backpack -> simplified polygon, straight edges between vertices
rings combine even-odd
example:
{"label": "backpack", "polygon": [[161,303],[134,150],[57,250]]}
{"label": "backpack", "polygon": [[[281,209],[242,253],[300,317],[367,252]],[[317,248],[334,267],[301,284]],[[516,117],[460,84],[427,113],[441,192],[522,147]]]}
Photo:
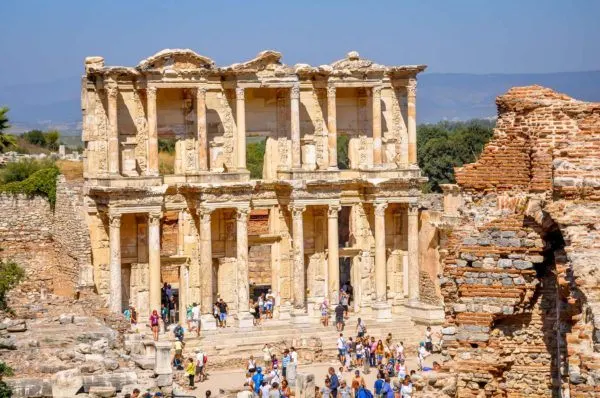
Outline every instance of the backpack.
{"label": "backpack", "polygon": [[206,354],[204,354],[203,357],[203,364],[206,364],[208,359]]}
{"label": "backpack", "polygon": [[357,395],[358,395],[358,398],[373,398],[373,395],[371,391],[366,388],[360,388]]}

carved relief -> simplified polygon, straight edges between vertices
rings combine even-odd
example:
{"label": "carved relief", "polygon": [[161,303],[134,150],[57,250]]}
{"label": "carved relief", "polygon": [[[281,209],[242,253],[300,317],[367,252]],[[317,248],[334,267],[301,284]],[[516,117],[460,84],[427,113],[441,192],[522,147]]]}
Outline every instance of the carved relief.
{"label": "carved relief", "polygon": [[136,128],[136,135],[135,139],[136,143],[135,150],[135,155],[136,163],[142,173],[146,172],[147,166],[147,147],[148,133],[147,118],[144,107],[143,101],[138,90],[133,90],[133,98],[135,113],[133,116],[133,120]]}
{"label": "carved relief", "polygon": [[223,115],[223,162],[227,168],[233,168],[235,164],[235,157],[234,153],[235,143],[235,127],[233,111],[230,104],[233,103],[235,94],[233,90],[224,89],[221,97],[221,111]]}
{"label": "carved relief", "polygon": [[410,78],[407,87],[407,92],[408,96],[414,97],[416,96],[417,86],[417,80],[413,78]]}

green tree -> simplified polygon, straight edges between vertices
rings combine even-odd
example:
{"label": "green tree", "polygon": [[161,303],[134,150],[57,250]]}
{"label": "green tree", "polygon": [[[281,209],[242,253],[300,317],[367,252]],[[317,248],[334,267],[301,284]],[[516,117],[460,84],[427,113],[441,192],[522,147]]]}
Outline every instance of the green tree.
{"label": "green tree", "polygon": [[337,165],[340,170],[345,170],[350,168],[349,156],[348,155],[350,138],[345,135],[337,135]]}
{"label": "green tree", "polygon": [[260,140],[260,141],[247,144],[247,168],[250,172],[250,179],[261,179],[263,171],[264,158],[266,147],[266,140]]}
{"label": "green tree", "polygon": [[25,273],[23,269],[17,264],[15,262],[9,261],[0,260],[0,310],[7,311],[11,312],[6,300],[8,292],[16,286],[20,281],[24,279]]}
{"label": "green tree", "polygon": [[37,145],[42,147],[46,147],[46,139],[43,131],[36,129],[27,132],[22,135],[23,139],[29,143],[35,145]]}
{"label": "green tree", "polygon": [[12,392],[9,386],[3,380],[3,376],[13,376],[14,374],[13,369],[2,361],[0,361],[0,398],[8,398],[12,397]]}
{"label": "green tree", "polygon": [[15,147],[16,147],[16,141],[15,137],[6,133],[6,129],[10,128],[9,120],[7,114],[10,108],[6,107],[0,107],[0,153],[5,152]]}
{"label": "green tree", "polygon": [[46,146],[49,150],[53,151],[57,151],[59,147],[60,143],[60,133],[56,130],[51,130],[44,134],[44,135]]}

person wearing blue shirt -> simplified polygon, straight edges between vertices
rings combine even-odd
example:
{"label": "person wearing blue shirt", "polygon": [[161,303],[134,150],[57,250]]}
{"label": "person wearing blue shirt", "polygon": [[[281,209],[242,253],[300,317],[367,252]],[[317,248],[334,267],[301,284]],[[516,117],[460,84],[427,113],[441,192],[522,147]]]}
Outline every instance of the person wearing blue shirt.
{"label": "person wearing blue shirt", "polygon": [[389,376],[386,376],[380,392],[382,398],[394,398],[394,393],[393,389],[391,385]]}
{"label": "person wearing blue shirt", "polygon": [[330,382],[331,396],[332,398],[336,398],[337,396],[337,391],[340,385],[339,380],[337,376],[333,367],[329,367]]}
{"label": "person wearing blue shirt", "polygon": [[253,389],[256,394],[259,394],[260,390],[264,377],[262,373],[262,368],[258,367],[253,377],[252,378],[253,385]]}
{"label": "person wearing blue shirt", "polygon": [[374,391],[375,395],[379,396],[381,393],[382,388],[384,383],[384,375],[380,370],[377,375],[377,379],[374,384]]}

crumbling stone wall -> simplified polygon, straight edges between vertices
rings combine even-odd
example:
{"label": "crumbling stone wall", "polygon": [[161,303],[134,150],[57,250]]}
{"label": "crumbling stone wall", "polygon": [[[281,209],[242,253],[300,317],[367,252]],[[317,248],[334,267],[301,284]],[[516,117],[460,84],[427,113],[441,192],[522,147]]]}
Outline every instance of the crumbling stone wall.
{"label": "crumbling stone wall", "polygon": [[454,395],[461,397],[492,396],[554,396],[591,397],[600,395],[599,315],[600,303],[598,268],[600,237],[597,233],[600,217],[599,199],[600,179],[600,104],[586,103],[538,86],[515,88],[497,99],[499,117],[493,139],[485,148],[477,162],[456,170],[456,179],[464,197],[456,224],[445,240],[444,272],[441,283],[446,313],[446,326],[443,330],[446,357],[445,369],[456,375]]}
{"label": "crumbling stone wall", "polygon": [[55,208],[51,208],[49,202],[43,197],[19,195],[0,195],[0,249],[0,258],[13,260],[24,267],[28,276],[24,289],[52,291],[57,294],[71,295],[80,282],[80,271],[91,264],[89,236],[83,220],[80,192],[82,188],[75,183],[67,182],[61,176],[57,183],[57,197]]}

